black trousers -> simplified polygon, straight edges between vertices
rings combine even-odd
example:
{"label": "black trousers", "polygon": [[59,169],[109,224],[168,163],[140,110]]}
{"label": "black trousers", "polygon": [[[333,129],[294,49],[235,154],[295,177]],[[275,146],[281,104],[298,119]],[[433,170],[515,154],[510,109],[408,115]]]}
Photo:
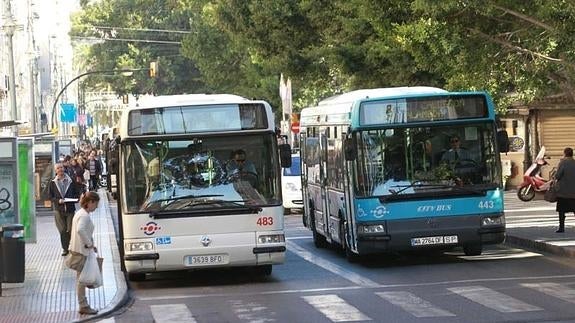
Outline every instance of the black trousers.
{"label": "black trousers", "polygon": [[89,185],[89,189],[91,190],[95,190],[98,189],[99,185],[99,176],[97,175],[90,175]]}
{"label": "black trousers", "polygon": [[71,230],[74,213],[67,213],[56,210],[55,213],[55,222],[60,235],[62,249],[68,251],[71,237]]}

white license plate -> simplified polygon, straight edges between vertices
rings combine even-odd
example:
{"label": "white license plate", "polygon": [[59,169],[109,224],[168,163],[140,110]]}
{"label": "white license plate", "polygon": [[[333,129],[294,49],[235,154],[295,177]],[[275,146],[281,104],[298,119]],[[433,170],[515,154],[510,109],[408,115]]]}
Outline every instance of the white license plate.
{"label": "white license plate", "polygon": [[428,237],[412,238],[411,241],[411,245],[414,246],[435,245],[440,244],[453,244],[458,243],[458,237],[457,235],[453,235],[451,236],[438,236]]}
{"label": "white license plate", "polygon": [[185,258],[186,266],[204,266],[209,265],[228,264],[228,256],[225,254],[217,254],[215,255],[209,255],[187,256]]}

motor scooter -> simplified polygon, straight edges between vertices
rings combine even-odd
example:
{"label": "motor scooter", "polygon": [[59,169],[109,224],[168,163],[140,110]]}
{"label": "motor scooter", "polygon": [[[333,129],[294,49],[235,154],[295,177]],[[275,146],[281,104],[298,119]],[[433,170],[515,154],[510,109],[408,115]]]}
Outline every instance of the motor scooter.
{"label": "motor scooter", "polygon": [[[542,177],[541,176],[541,168],[549,163],[545,160],[550,158],[545,155],[545,148],[543,145],[541,149],[531,165],[525,172],[523,176],[523,181],[517,188],[517,195],[519,199],[525,202],[533,200],[537,193],[543,195],[549,188],[551,181]],[[553,177],[554,169],[550,174],[551,179]]]}

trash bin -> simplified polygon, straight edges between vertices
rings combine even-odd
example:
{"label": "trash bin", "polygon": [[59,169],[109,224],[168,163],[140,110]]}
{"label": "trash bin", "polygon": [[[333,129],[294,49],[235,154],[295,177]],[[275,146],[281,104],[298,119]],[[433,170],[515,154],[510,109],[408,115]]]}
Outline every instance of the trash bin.
{"label": "trash bin", "polygon": [[24,226],[21,224],[7,224],[0,227],[0,281],[6,283],[19,283],[24,282],[25,264],[25,253],[24,230]]}

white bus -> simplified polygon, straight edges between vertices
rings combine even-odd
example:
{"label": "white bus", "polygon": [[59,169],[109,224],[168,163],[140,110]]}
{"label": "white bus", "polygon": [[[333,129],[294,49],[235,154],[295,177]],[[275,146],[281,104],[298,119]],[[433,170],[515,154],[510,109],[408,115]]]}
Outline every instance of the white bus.
{"label": "white bus", "polygon": [[[120,230],[120,246],[123,265],[130,280],[143,280],[147,273],[201,268],[253,266],[262,274],[271,275],[272,265],[284,263],[285,243],[280,177],[280,167],[290,167],[290,145],[278,145],[272,109],[267,102],[249,100],[238,96],[221,94],[217,95],[196,94],[156,97],[124,112],[121,120],[120,135],[118,139],[119,179],[118,219]],[[246,161],[236,162],[239,156]]]}

